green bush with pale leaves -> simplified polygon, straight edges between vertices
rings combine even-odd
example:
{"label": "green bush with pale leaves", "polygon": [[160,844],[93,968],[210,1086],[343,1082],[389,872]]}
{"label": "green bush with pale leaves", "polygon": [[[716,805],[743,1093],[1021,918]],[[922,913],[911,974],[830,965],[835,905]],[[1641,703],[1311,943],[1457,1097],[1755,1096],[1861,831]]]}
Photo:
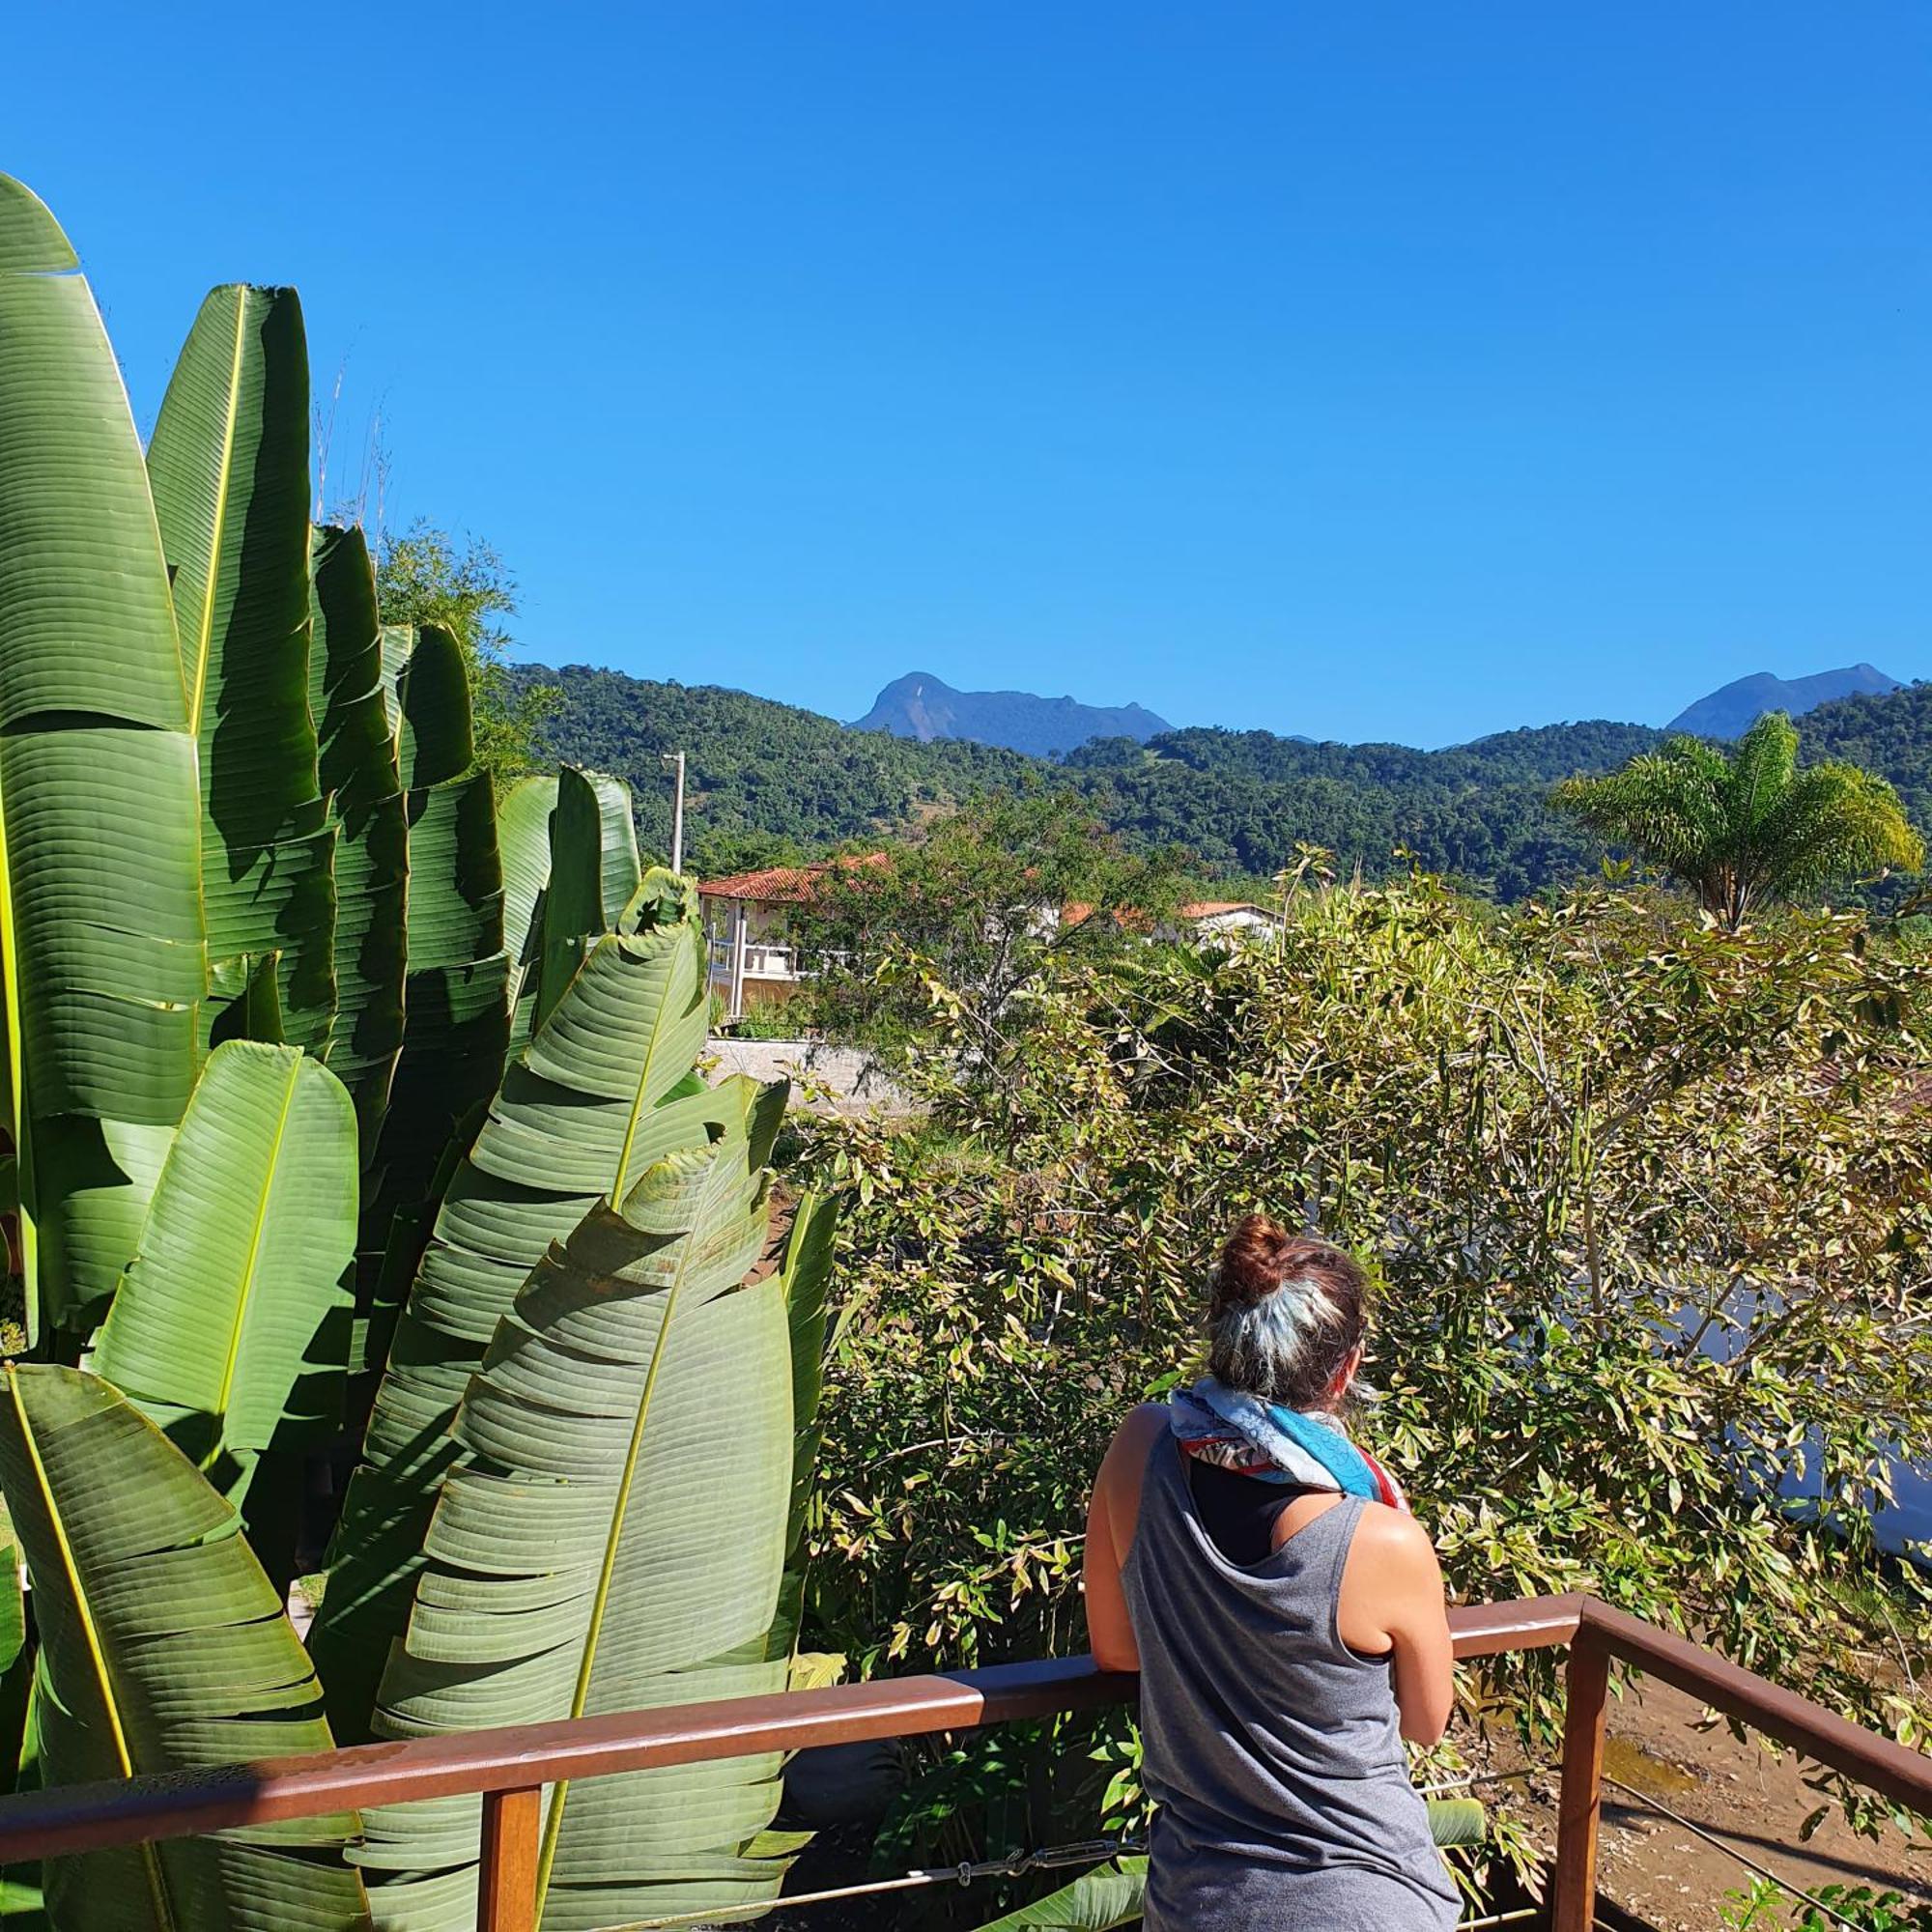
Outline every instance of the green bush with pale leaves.
{"label": "green bush with pale leaves", "polygon": [[[879,1668],[974,1664],[1084,1646],[1077,1580],[1087,1483],[1122,1410],[1195,1371],[1204,1280],[1225,1229],[1253,1207],[1312,1225],[1372,1263],[1380,1292],[1360,1430],[1399,1470],[1464,1602],[1582,1589],[1697,1638],[1911,1745],[1923,1741],[1927,1709],[1907,1689],[1925,1643],[1925,1584],[1884,1561],[1873,1538],[1900,1444],[1931,1441],[1932,971],[1871,941],[1860,918],[1799,914],[1735,936],[1649,899],[1605,893],[1507,915],[1474,907],[1423,879],[1390,889],[1303,893],[1279,946],[1222,954],[1153,947],[1037,981],[991,1050],[955,1057],[936,984],[932,1049],[910,1074],[925,1107],[910,1123],[823,1122],[812,1156],[853,1192],[810,1585],[822,1634]],[[1542,1756],[1557,1719],[1555,1662],[1548,1653],[1464,1671],[1466,1704],[1514,1720]],[[1777,1476],[1800,1472],[1810,1507],[1779,1499]]]}

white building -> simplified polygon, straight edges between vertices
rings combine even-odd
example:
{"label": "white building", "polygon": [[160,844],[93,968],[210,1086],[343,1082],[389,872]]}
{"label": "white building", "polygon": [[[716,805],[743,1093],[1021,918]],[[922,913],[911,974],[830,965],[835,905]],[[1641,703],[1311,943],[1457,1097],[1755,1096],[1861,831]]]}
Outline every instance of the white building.
{"label": "white building", "polygon": [[709,951],[711,989],[721,997],[726,1018],[737,1019],[753,1008],[782,1004],[811,973],[789,929],[793,909],[810,901],[819,880],[835,864],[846,867],[884,864],[883,854],[797,866],[771,867],[698,885],[700,907]]}

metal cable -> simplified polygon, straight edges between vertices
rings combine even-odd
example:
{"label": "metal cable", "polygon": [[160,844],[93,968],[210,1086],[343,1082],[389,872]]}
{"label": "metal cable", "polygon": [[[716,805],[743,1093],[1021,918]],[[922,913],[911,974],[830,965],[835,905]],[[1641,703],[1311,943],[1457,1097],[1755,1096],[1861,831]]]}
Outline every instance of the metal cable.
{"label": "metal cable", "polygon": [[1745,1867],[1823,1915],[1834,1923],[1855,1932],[1861,1932],[1858,1922],[1739,1851],[1710,1831],[1669,1807],[1649,1794],[1604,1772],[1602,1781],[1636,1798],[1644,1804],[1726,1855]]}
{"label": "metal cable", "polygon": [[[981,1879],[1018,1877],[1075,1864],[1094,1865],[1114,1857],[1140,1855],[1147,1849],[1143,1839],[1091,1839],[1016,1855],[1006,1859],[964,1862],[952,1867],[917,1869],[899,1877],[781,1897],[737,1914],[717,1909],[629,1921],[600,1928],[598,1932],[670,1932],[670,1928],[723,1925],[776,1910],[781,1911],[952,1883],[964,1887]],[[1534,1918],[1539,1911],[1531,1908],[1460,1921],[1459,1932],[1479,1932]],[[1495,1781],[1492,1778],[1466,1780],[1468,1783]]]}
{"label": "metal cable", "polygon": [[[602,1932],[668,1932],[679,1928],[727,1924],[775,1910],[781,1911],[947,1884],[967,1886],[983,1879],[1014,1878],[1078,1864],[1094,1865],[1112,1858],[1144,1853],[1145,1842],[1135,1839],[1091,1839],[1016,1855],[1004,1859],[963,1862],[954,1866],[917,1869],[899,1877],[828,1889],[778,1899],[736,1916],[717,1909],[630,1921],[602,1928]],[[1605,1773],[1602,1781],[1623,1792],[1850,1932],[1861,1932],[1857,1921],[1736,1849],[1718,1835],[1634,1786]],[[1518,1771],[1492,1773],[1426,1787],[1427,1796],[1535,1776],[1549,1767],[1529,1766]],[[1534,1918],[1536,1910],[1526,1909],[1461,1921],[1461,1932],[1482,1932]]]}
{"label": "metal cable", "polygon": [[1526,1779],[1539,1776],[1551,1769],[1548,1766],[1530,1765],[1518,1770],[1490,1773],[1455,1778],[1418,1788],[1419,1794],[1426,1799],[1450,1791],[1470,1790],[1509,1781]]}
{"label": "metal cable", "polygon": [[[1118,1856],[1136,1855],[1145,1850],[1143,1841],[1132,1839],[1091,1839],[996,1860],[964,1862],[952,1867],[918,1869],[899,1877],[784,1897],[737,1915],[740,1918],[756,1914],[951,1883],[967,1886],[980,1879],[1017,1877],[1074,1864],[1094,1864]],[[630,1921],[603,1928],[600,1932],[663,1932],[667,1928],[731,1923],[733,1914],[714,1910]]]}

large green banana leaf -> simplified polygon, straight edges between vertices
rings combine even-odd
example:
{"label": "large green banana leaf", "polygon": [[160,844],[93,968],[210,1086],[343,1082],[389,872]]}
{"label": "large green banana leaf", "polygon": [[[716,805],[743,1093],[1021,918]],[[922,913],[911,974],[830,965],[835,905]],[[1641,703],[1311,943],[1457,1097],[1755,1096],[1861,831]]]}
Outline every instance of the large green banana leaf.
{"label": "large green banana leaf", "polygon": [[385,681],[373,565],[360,528],[325,526],[315,531],[311,562],[310,709],[316,722],[320,781],[336,826],[335,1010],[323,1059],[342,1079],[355,1105],[364,1162],[372,1160],[403,1037],[409,831]]}
{"label": "large green banana leaf", "polygon": [[628,787],[615,778],[565,768],[559,775],[557,799],[552,826],[551,869],[545,899],[534,1025],[540,1026],[560,998],[596,938],[611,928],[640,881],[640,866]]}
{"label": "large green banana leaf", "polygon": [[28,1634],[24,1596],[19,1576],[21,1555],[9,1522],[0,1545],[0,1794],[13,1792],[19,1773],[34,1663]]}
{"label": "large green banana leaf", "polygon": [[[783,1689],[787,1662],[764,1657],[782,1569],[793,1445],[790,1348],[779,1280],[740,1286],[768,1242],[768,1156],[786,1093],[738,1080],[725,1096],[729,1117],[713,1145],[672,1152],[644,1172],[617,1208],[602,1203],[530,1274],[465,1395],[452,1431],[465,1455],[442,1484],[410,1625],[384,1673],[378,1734],[405,1738]],[[643,1916],[741,1908],[775,1896],[785,1861],[752,1849],[777,1807],[779,1759],[767,1755],[555,1786],[549,1791],[539,1863],[540,1923],[549,1932],[578,1932]],[[379,1923],[463,1925],[460,1872],[474,1863],[480,1808],[472,1798],[388,1806],[367,1817],[364,1873],[394,1873],[402,1897],[393,1917],[382,1882],[371,1889]]]}
{"label": "large green banana leaf", "polygon": [[279,988],[280,952],[242,954],[212,969],[213,1006],[208,1042],[212,1047],[232,1040],[285,1044],[286,1031]]}
{"label": "large green banana leaf", "polygon": [[345,1503],[326,1597],[311,1636],[337,1732],[351,1741],[364,1737],[387,1646],[405,1628],[428,1521],[441,1477],[458,1452],[447,1429],[465,1386],[531,1268],[602,1199],[622,1199],[642,1170],[673,1149],[702,1144],[720,1103],[689,1077],[706,1037],[707,1013],[695,895],[668,873],[653,871],[582,969],[550,1020],[508,1070],[489,1116],[443,1199],[409,1295]]}
{"label": "large green banana leaf", "polygon": [[1114,1928],[1138,1923],[1142,1916],[1148,1861],[1145,1858],[1124,1858],[1097,1867],[1043,1898],[985,1924],[980,1932],[1023,1932],[1023,1928],[1059,1928],[1061,1932],[1114,1932]]}
{"label": "large green banana leaf", "polygon": [[787,1655],[794,1649],[802,1613],[806,1576],[804,1538],[820,1436],[817,1415],[822,1391],[827,1317],[827,1298],[839,1209],[838,1199],[808,1191],[796,1205],[778,1278],[788,1322],[794,1433],[791,1492],[785,1544],[785,1567],[779,1612],[771,1633],[772,1656]]}
{"label": "large green banana leaf", "polygon": [[[148,1419],[100,1379],[72,1369],[6,1365],[0,1400],[0,1482],[25,1552],[41,1643],[36,1699],[44,1780],[52,1784],[159,1774],[330,1747],[311,1665],[239,1528],[235,1513]],[[343,1861],[355,1819],[343,1813],[55,1861],[46,1873],[49,1920],[64,1932],[184,1932],[208,1926],[242,1932],[336,1932],[367,1922],[359,1880]]]}
{"label": "large green banana leaf", "polygon": [[534,775],[516,780],[497,803],[497,822],[504,878],[504,946],[511,961],[512,1046],[521,1047],[533,1029],[547,890],[552,868],[552,844],[560,780],[554,775]]}
{"label": "large green banana leaf", "polygon": [[43,1316],[79,1326],[113,1288],[133,1248],[155,1176],[195,1079],[197,1007],[205,992],[195,740],[190,732],[167,576],[138,440],[115,360],[73,251],[48,211],[19,183],[0,175],[0,983],[4,988],[9,1126],[16,1149],[29,1327]]}
{"label": "large green banana leaf", "polygon": [[137,1252],[111,1307],[91,1366],[136,1403],[216,1485],[239,1503],[261,1452],[313,1440],[339,1425],[350,1301],[343,1280],[355,1251],[357,1191],[356,1134],[353,1104],[336,1076],[296,1048],[237,1041],[217,1046],[206,1066],[162,1170]]}
{"label": "large green banana leaf", "polygon": [[245,991],[249,959],[275,954],[284,1037],[319,1051],[333,1010],[334,833],[319,787],[316,734],[309,708],[308,362],[300,306],[295,290],[226,285],[210,292],[187,338],[162,401],[146,460],[172,586],[189,722],[200,746],[203,894],[213,992],[203,1013],[203,1037],[219,1037],[222,1009]]}
{"label": "large green banana leaf", "polygon": [[385,626],[383,636],[386,675],[393,672],[393,710],[408,819],[407,968],[403,1043],[365,1196],[361,1311],[370,1327],[357,1360],[376,1367],[384,1357],[394,1310],[371,1298],[374,1261],[397,1241],[419,1243],[433,1209],[435,1185],[459,1136],[467,1140],[501,1077],[508,1038],[508,959],[503,947],[503,883],[490,775],[474,766],[468,673],[459,645],[447,632],[430,624],[415,630]]}

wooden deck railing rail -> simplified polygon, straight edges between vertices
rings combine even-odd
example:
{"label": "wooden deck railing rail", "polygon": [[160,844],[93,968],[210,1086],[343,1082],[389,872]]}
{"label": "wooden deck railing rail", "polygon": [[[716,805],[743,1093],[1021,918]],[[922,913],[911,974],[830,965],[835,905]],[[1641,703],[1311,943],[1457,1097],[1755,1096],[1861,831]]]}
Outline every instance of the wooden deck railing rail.
{"label": "wooden deck railing rail", "polygon": [[[533,1932],[541,1788],[551,1781],[824,1744],[951,1731],[1132,1700],[1137,1681],[1076,1659],[1039,1662],[387,1744],[169,1776],[60,1787],[0,1800],[0,1864],[435,1796],[482,1793],[484,1809],[478,1920],[482,1932]],[[1551,1909],[1552,1932],[1589,1932],[1594,1917],[1605,1701],[1610,1662],[1619,1659],[1918,1814],[1932,1816],[1932,1759],[1862,1728],[1700,1646],[1582,1595],[1459,1607],[1450,1613],[1459,1659],[1568,1644],[1566,1715]]]}

